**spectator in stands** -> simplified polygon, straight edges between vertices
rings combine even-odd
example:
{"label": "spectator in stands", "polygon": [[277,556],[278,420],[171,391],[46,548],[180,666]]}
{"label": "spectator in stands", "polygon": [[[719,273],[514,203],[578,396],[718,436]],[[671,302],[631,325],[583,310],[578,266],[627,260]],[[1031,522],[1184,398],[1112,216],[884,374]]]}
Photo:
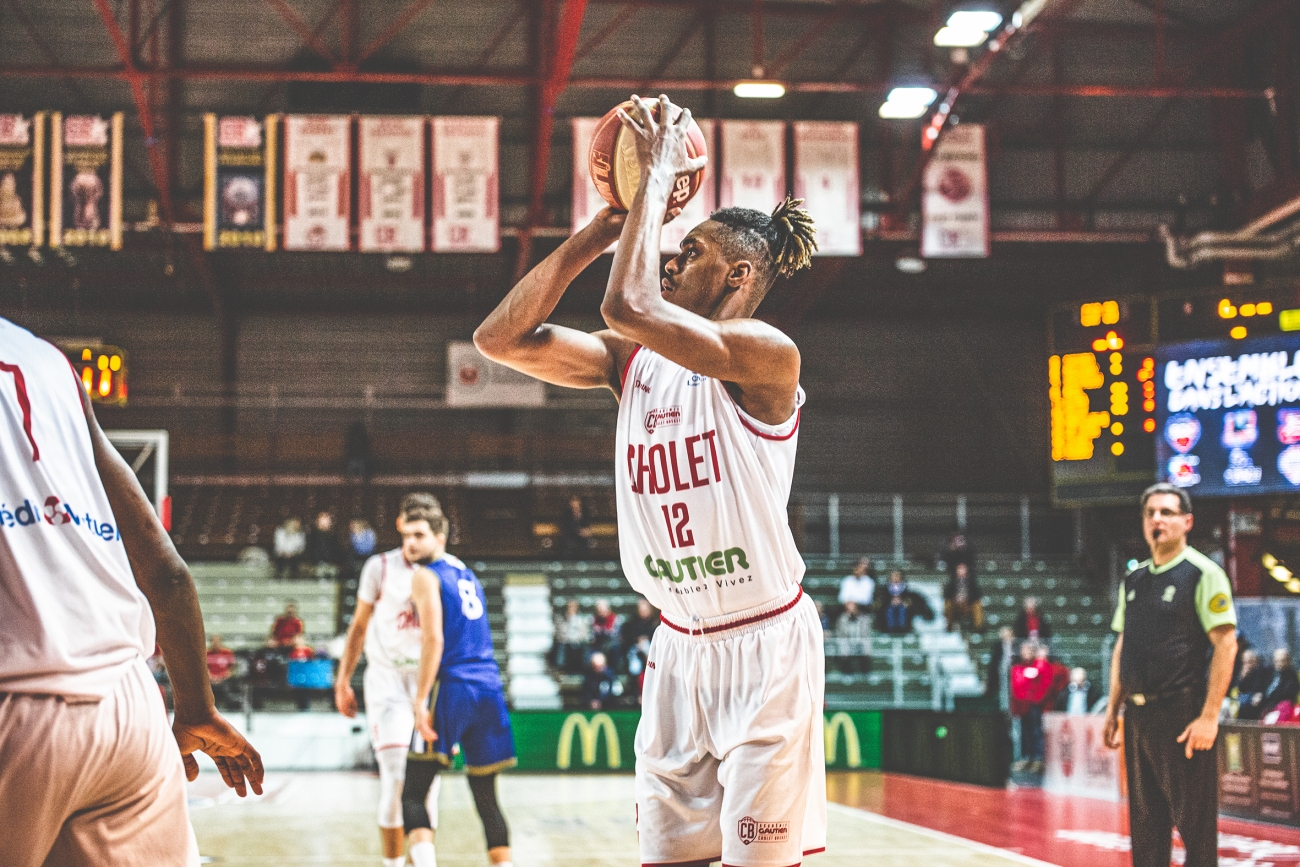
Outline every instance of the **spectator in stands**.
{"label": "spectator in stands", "polygon": [[946,551],[942,554],[949,576],[950,581],[955,575],[958,565],[965,565],[970,572],[974,572],[976,568],[976,552],[963,532],[952,534]]}
{"label": "spectator in stands", "polygon": [[844,603],[844,609],[836,623],[835,632],[842,668],[847,673],[854,674],[870,670],[871,629],[871,619],[855,601],[850,600]]}
{"label": "spectator in stands", "polygon": [[306,547],[306,536],[302,529],[301,521],[297,518],[289,517],[274,531],[272,557],[275,567],[275,575],[277,579],[295,578]]}
{"label": "spectator in stands", "polygon": [[294,646],[295,639],[304,633],[304,623],[297,615],[296,600],[288,600],[282,614],[277,617],[273,623],[268,641],[268,647],[286,650]]}
{"label": "spectator in stands", "polygon": [[1051,685],[1051,664],[1046,658],[1038,658],[1037,644],[1027,641],[1021,645],[1020,660],[1011,668],[1011,709],[1013,717],[1019,720],[1021,736],[1021,759],[1013,766],[1014,770],[1028,770],[1032,773],[1039,773],[1042,769],[1044,750],[1042,730],[1042,711],[1044,702]]}
{"label": "spectator in stands", "polygon": [[1037,598],[1031,596],[1024,599],[1022,611],[1018,615],[1014,625],[1014,632],[1016,637],[1023,640],[1042,641],[1049,641],[1052,635],[1052,628],[1050,622],[1040,610]]}
{"label": "spectator in stands", "polygon": [[289,661],[309,661],[314,659],[316,655],[313,647],[309,644],[305,635],[300,632],[294,639],[289,654]]}
{"label": "spectator in stands", "polygon": [[838,602],[843,605],[853,601],[861,610],[870,611],[873,604],[876,587],[876,576],[874,568],[869,557],[864,556],[858,560],[851,574],[847,575],[842,579],[838,596]]}
{"label": "spectator in stands", "polygon": [[984,615],[981,594],[975,574],[966,563],[960,561],[952,571],[944,589],[944,611],[948,631],[952,632],[956,630],[982,632],[984,627]]}
{"label": "spectator in stands", "polygon": [[608,666],[606,656],[602,653],[596,652],[591,655],[581,691],[583,706],[591,710],[603,710],[611,707],[618,694],[618,683],[615,674]]}
{"label": "spectator in stands", "polygon": [[593,650],[606,654],[609,658],[617,658],[619,646],[618,642],[621,619],[612,609],[608,599],[597,599],[595,606],[595,611],[591,619],[592,628],[591,633],[591,639]]}
{"label": "spectator in stands", "polygon": [[215,701],[218,706],[228,709],[237,704],[229,682],[235,673],[236,657],[233,651],[224,645],[220,634],[213,634],[205,657]]}
{"label": "spectator in stands", "polygon": [[1241,720],[1260,720],[1264,714],[1264,700],[1273,677],[1273,670],[1260,665],[1259,654],[1253,650],[1246,650],[1242,655],[1242,665],[1241,674],[1237,684],[1238,694],[1238,709],[1237,718]]}
{"label": "spectator in stands", "polygon": [[1100,690],[1093,686],[1088,678],[1086,670],[1081,667],[1075,667],[1069,671],[1069,682],[1066,688],[1059,694],[1055,703],[1055,710],[1063,712],[1073,716],[1088,715],[1100,697]]}
{"label": "spectator in stands", "polygon": [[566,509],[560,518],[559,553],[562,559],[583,559],[589,555],[593,542],[587,510],[581,497],[575,494],[570,496]]}
{"label": "spectator in stands", "polygon": [[1010,707],[1010,670],[1015,658],[1015,635],[1011,627],[1003,626],[999,631],[999,640],[991,649],[986,682],[986,696],[997,698],[999,708],[1006,712]]}
{"label": "spectator in stands", "polygon": [[637,648],[642,639],[648,644],[660,622],[659,616],[648,601],[643,596],[637,599],[635,615],[626,619],[619,631],[619,647],[626,649],[626,663],[630,674],[639,674],[641,670],[633,671],[634,657],[638,652]]}
{"label": "spectator in stands", "polygon": [[558,669],[571,673],[577,673],[583,670],[591,642],[591,619],[579,613],[579,603],[575,598],[567,602],[565,615],[561,618],[557,618],[555,629],[555,664]]}
{"label": "spectator in stands", "polygon": [[1050,680],[1048,691],[1042,706],[1044,712],[1054,709],[1057,699],[1068,687],[1070,680],[1070,669],[1051,656],[1049,645],[1040,643],[1035,654],[1036,659],[1045,660],[1049,666]]}
{"label": "spectator in stands", "polygon": [[346,431],[344,445],[344,455],[345,469],[350,481],[364,483],[368,482],[370,476],[372,459],[371,444],[365,424],[359,420],[351,424]]}
{"label": "spectator in stands", "polygon": [[829,632],[831,628],[828,617],[825,611],[823,603],[819,600],[814,602],[817,613],[823,632]]}
{"label": "spectator in stands", "polygon": [[327,511],[322,511],[317,515],[314,526],[306,538],[306,561],[313,569],[316,578],[328,578],[335,577],[341,559],[338,540],[334,532],[333,515]]}
{"label": "spectator in stands", "polygon": [[1273,665],[1272,674],[1263,703],[1264,715],[1274,710],[1283,702],[1290,702],[1293,706],[1300,695],[1300,680],[1292,663],[1289,649],[1279,648],[1273,652]]}
{"label": "spectator in stands", "polygon": [[375,551],[377,543],[377,535],[369,522],[363,519],[353,519],[349,525],[349,558],[356,566],[357,571]]}
{"label": "spectator in stands", "polygon": [[636,643],[627,654],[627,662],[628,672],[635,690],[635,697],[639,706],[641,699],[650,644],[650,640],[643,635],[637,639]]}
{"label": "spectator in stands", "polygon": [[915,619],[933,620],[934,612],[923,596],[909,588],[901,570],[892,570],[884,593],[880,594],[876,602],[875,625],[878,631],[891,635],[909,635],[913,630]]}

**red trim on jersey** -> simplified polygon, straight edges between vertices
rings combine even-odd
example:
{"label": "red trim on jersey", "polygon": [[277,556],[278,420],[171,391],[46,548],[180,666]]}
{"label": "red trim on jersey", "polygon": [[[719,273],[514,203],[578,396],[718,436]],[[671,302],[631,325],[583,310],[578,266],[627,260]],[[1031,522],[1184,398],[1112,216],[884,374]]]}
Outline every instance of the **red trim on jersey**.
{"label": "red trim on jersey", "polygon": [[620,380],[620,387],[625,389],[626,380],[633,360],[642,347],[641,345],[636,345],[625,363],[625,365]]}
{"label": "red trim on jersey", "polygon": [[399,743],[397,744],[389,744],[376,747],[373,747],[373,751],[377,752],[390,749],[409,749],[409,743]]}
{"label": "red trim on jersey", "polygon": [[386,553],[380,556],[381,562],[381,576],[378,590],[375,601],[375,605],[382,598],[384,588],[386,581],[388,556]]}
{"label": "red trim on jersey", "polygon": [[822,847],[809,850],[805,850],[802,854],[805,856],[816,854],[824,853],[826,851],[826,847]]}
{"label": "red trim on jersey", "polygon": [[32,448],[32,458],[33,462],[39,461],[39,449],[32,432],[31,406],[22,372],[17,365],[0,362],[0,371],[12,374],[15,386],[17,401],[23,417],[22,426]]}
{"label": "red trim on jersey", "polygon": [[[785,435],[776,435],[765,433],[757,429],[745,416],[738,404],[736,404],[737,414],[739,419],[746,429],[752,433],[764,439],[775,441],[785,441],[790,439],[798,430],[801,418],[801,407],[796,408],[794,427]],[[734,397],[733,404],[735,404]]]}
{"label": "red trim on jersey", "polygon": [[673,629],[683,634],[709,634],[747,626],[775,617],[790,610],[799,602],[803,595],[802,587],[800,586],[796,595],[791,601],[780,607],[771,611],[751,616],[737,621],[696,629],[683,627],[670,621],[665,615],[661,614],[661,622]]}

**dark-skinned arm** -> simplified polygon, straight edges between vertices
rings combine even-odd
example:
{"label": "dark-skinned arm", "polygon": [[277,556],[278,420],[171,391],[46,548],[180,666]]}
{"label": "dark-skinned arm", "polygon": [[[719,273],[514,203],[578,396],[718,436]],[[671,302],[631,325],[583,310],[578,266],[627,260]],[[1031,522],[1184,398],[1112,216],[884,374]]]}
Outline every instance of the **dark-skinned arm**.
{"label": "dark-skinned arm", "polygon": [[96,466],[119,529],[135,580],[150,605],[156,623],[157,641],[162,650],[173,689],[175,711],[173,730],[190,781],[196,778],[199,766],[191,753],[202,751],[214,760],[224,781],[243,797],[250,785],[256,794],[262,792],[263,768],[259,753],[216,712],[208,676],[204,629],[196,591],[185,562],[180,558],[134,474],[100,428],[84,389],[73,379],[81,398],[92,442]]}

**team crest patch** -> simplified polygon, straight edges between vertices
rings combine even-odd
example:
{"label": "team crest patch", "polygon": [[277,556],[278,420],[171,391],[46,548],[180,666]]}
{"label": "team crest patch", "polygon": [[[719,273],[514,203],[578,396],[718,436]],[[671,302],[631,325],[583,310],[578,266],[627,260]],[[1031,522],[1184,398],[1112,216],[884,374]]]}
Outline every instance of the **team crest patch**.
{"label": "team crest patch", "polygon": [[1163,595],[1163,601],[1168,602],[1172,602],[1176,594],[1176,588],[1172,585],[1165,587]]}
{"label": "team crest patch", "polygon": [[1221,614],[1227,611],[1230,605],[1229,597],[1223,593],[1219,593],[1212,597],[1208,605],[1209,610],[1213,613],[1217,614]]}
{"label": "team crest patch", "polygon": [[743,844],[785,842],[789,841],[789,822],[761,822],[747,816],[738,822],[738,836]]}
{"label": "team crest patch", "polygon": [[681,424],[682,410],[680,405],[649,410],[645,418],[644,425],[647,432],[653,434],[657,428]]}

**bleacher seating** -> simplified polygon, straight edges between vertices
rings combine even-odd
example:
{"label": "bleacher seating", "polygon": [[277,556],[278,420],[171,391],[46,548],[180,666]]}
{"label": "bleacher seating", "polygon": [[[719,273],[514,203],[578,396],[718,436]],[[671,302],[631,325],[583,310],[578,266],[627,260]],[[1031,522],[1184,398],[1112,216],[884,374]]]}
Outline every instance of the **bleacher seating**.
{"label": "bleacher seating", "polygon": [[226,644],[237,650],[264,646],[274,621],[289,600],[295,600],[308,640],[314,644],[325,642],[335,635],[338,603],[338,583],[330,580],[276,581],[269,567],[227,563],[190,563],[190,569],[195,581],[207,634],[221,634]]}

